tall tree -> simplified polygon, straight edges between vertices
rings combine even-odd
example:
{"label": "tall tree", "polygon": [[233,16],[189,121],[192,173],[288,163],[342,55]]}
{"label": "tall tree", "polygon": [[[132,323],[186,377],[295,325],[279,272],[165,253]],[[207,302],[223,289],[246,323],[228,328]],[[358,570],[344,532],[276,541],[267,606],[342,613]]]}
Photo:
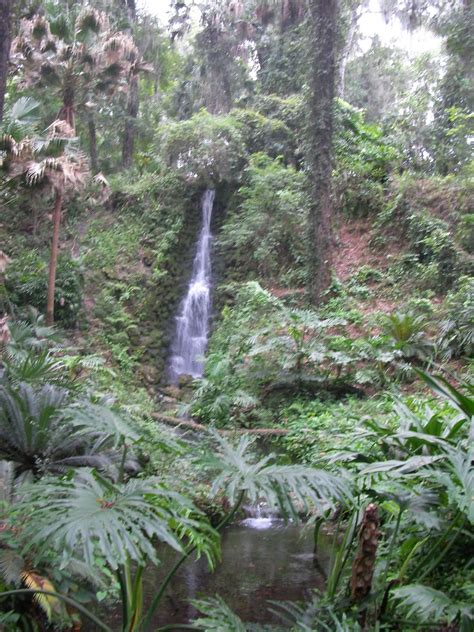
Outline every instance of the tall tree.
{"label": "tall tree", "polygon": [[88,113],[94,105],[94,100],[104,96],[110,97],[119,91],[126,91],[129,78],[140,62],[138,52],[131,37],[121,32],[114,31],[110,26],[106,14],[87,6],[79,12],[74,23],[70,24],[67,20],[57,19],[49,21],[42,16],[36,15],[31,19],[22,20],[19,33],[12,44],[12,61],[16,62],[25,85],[56,93],[63,103],[57,117],[67,122],[71,128],[75,131],[76,114]]}
{"label": "tall tree", "polygon": [[344,33],[339,47],[338,62],[338,73],[336,89],[337,95],[344,99],[345,89],[345,77],[347,64],[355,44],[357,30],[363,9],[367,3],[367,0],[346,0],[344,3],[344,11],[340,12],[344,15],[344,20],[340,20],[345,22],[344,29]]}
{"label": "tall tree", "polygon": [[62,208],[64,197],[67,193],[76,191],[84,185],[88,176],[87,158],[70,143],[74,138],[74,131],[65,120],[56,120],[48,129],[43,137],[27,137],[19,141],[9,134],[3,135],[0,140],[0,149],[5,155],[2,166],[10,179],[18,179],[28,186],[40,186],[54,194],[53,231],[48,280],[46,318],[47,325],[52,325],[54,321],[54,305],[57,261],[59,248],[59,238]]}
{"label": "tall tree", "polygon": [[[126,89],[126,80],[137,67],[139,60],[138,52],[131,38],[123,33],[111,31],[106,14],[87,7],[79,12],[71,33],[65,20],[50,22],[42,16],[36,15],[31,19],[22,20],[19,34],[12,43],[12,57],[17,63],[25,84],[56,91],[62,102],[58,115],[59,122],[64,122],[63,132],[68,139],[75,136],[75,123],[77,110],[86,111],[89,98],[103,94],[111,95],[121,89]],[[53,231],[49,273],[47,312],[47,323],[52,325],[54,317],[54,301],[59,235],[64,195],[72,172],[69,161],[62,161],[60,173],[65,177],[53,183],[54,196]],[[56,162],[52,172],[48,162],[43,162],[51,179],[51,173],[56,173]],[[82,160],[80,169],[76,169],[73,173],[82,173]],[[59,140],[55,131],[54,142]]]}
{"label": "tall tree", "polygon": [[[122,166],[127,169],[132,165],[134,148],[136,121],[139,110],[139,86],[137,73],[131,73],[127,100],[122,152]],[[130,32],[132,32],[136,22],[136,5],[135,0],[122,0],[126,8],[130,25]],[[137,61],[138,59],[138,50],[137,52]]]}
{"label": "tall tree", "polygon": [[310,302],[316,306],[321,302],[323,293],[330,285],[333,242],[332,229],[333,204],[331,186],[333,126],[333,108],[336,78],[336,60],[338,0],[310,0],[310,12],[312,31],[312,46],[311,83],[308,160],[311,171],[312,197],[310,208],[308,246],[308,293]]}
{"label": "tall tree", "polygon": [[10,48],[11,9],[12,0],[0,0],[0,122],[3,117],[4,100],[6,89],[6,84],[8,72]]}

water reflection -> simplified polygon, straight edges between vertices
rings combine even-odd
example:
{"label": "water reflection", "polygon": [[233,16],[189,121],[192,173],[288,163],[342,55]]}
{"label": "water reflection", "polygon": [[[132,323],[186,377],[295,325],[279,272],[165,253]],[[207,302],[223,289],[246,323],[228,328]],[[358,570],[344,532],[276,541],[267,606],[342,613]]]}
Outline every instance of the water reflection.
{"label": "water reflection", "polygon": [[[209,572],[204,558],[196,562],[190,561],[183,565],[171,583],[155,621],[156,625],[187,622],[195,617],[197,613],[187,601],[198,597],[220,595],[235,612],[246,622],[267,623],[278,621],[267,609],[268,601],[296,601],[306,599],[314,589],[323,587],[323,570],[327,565],[329,554],[324,555],[324,545],[319,569],[313,565],[313,542],[311,529],[306,530],[297,525],[286,525],[281,521],[263,517],[259,518],[248,518],[243,524],[229,527],[224,533],[222,544],[222,562],[214,573]],[[146,579],[146,600],[150,601],[155,593],[164,574],[165,563],[161,568],[150,570]]]}

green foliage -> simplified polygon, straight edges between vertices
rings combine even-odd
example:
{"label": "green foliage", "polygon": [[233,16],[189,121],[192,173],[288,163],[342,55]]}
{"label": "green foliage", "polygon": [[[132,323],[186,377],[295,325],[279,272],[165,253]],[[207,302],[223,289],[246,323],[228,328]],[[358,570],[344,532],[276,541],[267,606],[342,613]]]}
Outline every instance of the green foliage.
{"label": "green foliage", "polygon": [[138,563],[149,560],[157,564],[157,552],[152,542],[155,537],[178,551],[182,550],[181,537],[190,536],[202,527],[197,519],[193,519],[189,502],[182,496],[165,488],[158,480],[133,480],[123,484],[113,484],[90,470],[82,470],[73,478],[54,480],[44,479],[35,485],[24,489],[25,496],[19,508],[28,507],[34,511],[35,520],[25,526],[30,539],[27,549],[35,546],[52,547],[57,551],[77,555],[91,568],[94,564],[95,553],[99,552],[114,571],[130,559]]}
{"label": "green foliage", "polygon": [[[291,17],[286,25],[276,29],[273,37],[265,36],[265,29],[261,27],[257,31],[260,35],[260,45],[257,49],[261,51],[259,77],[264,93],[284,97],[301,92],[307,76],[308,64],[308,56],[306,52],[308,44],[309,34],[308,22],[304,21],[299,24],[295,19],[295,24],[291,24]],[[298,10],[296,6],[294,13],[297,14]],[[267,7],[267,11],[271,12],[271,8]],[[284,9],[280,12],[284,16]],[[266,11],[264,6],[262,14]]]}
{"label": "green foliage", "polygon": [[393,340],[395,349],[400,350],[404,358],[416,358],[421,360],[425,360],[433,354],[434,346],[426,336],[426,328],[427,324],[423,316],[407,312],[408,313],[395,313],[385,316],[382,322],[382,330],[384,334]]}
{"label": "green foliage", "polygon": [[334,508],[337,503],[347,503],[351,496],[348,483],[343,476],[335,476],[325,471],[298,465],[288,466],[276,464],[271,455],[257,460],[250,450],[252,442],[249,436],[243,436],[235,447],[221,438],[218,432],[213,432],[216,448],[214,453],[205,455],[202,461],[203,466],[214,474],[212,489],[214,494],[220,489],[224,490],[231,502],[235,502],[239,494],[243,494],[252,504],[262,499],[272,508],[276,508],[286,518],[298,519],[299,512],[307,512],[311,509],[321,516],[329,509]]}
{"label": "green foliage", "polygon": [[234,181],[239,179],[239,172],[243,165],[244,147],[241,135],[236,122],[230,115],[214,116],[202,109],[188,120],[176,122],[170,122],[161,128],[158,143],[159,150],[165,164],[175,169],[191,182],[196,181],[203,184],[208,185],[222,181]]}
{"label": "green foliage", "polygon": [[363,111],[356,109],[341,99],[337,99],[335,113],[336,134],[335,139],[336,171],[336,186],[341,208],[350,216],[358,217],[376,214],[382,208],[384,200],[384,184],[387,180],[390,171],[399,159],[398,151],[386,138],[380,126],[376,124],[365,122]]}
{"label": "green foliage", "polygon": [[234,204],[236,209],[226,218],[218,242],[231,270],[244,270],[246,275],[254,275],[269,282],[302,283],[305,266],[305,232],[308,204],[305,176],[291,167],[285,167],[279,159],[273,160],[264,154],[256,154],[251,157],[249,166],[244,173],[245,184],[238,190]]}
{"label": "green foliage", "polygon": [[116,431],[107,424],[104,410],[76,403],[71,409],[71,399],[66,390],[47,384],[35,387],[21,383],[16,386],[0,386],[0,434],[2,438],[0,453],[1,458],[14,463],[16,475],[23,478],[33,476],[38,477],[47,472],[63,473],[72,467],[89,466],[108,470],[113,476],[114,462],[118,463],[119,457],[113,450],[116,445]]}
{"label": "green foliage", "polygon": [[446,358],[457,357],[464,355],[468,357],[471,355],[474,347],[474,336],[472,324],[474,319],[474,283],[472,279],[468,277],[461,277],[458,281],[457,288],[449,293],[446,300],[446,317],[441,321],[439,346],[441,354]]}
{"label": "green foliage", "polygon": [[302,397],[295,399],[280,411],[280,418],[288,430],[288,434],[279,440],[284,449],[296,462],[313,463],[318,461],[322,456],[345,449],[352,449],[361,453],[368,449],[368,444],[364,437],[355,437],[355,430],[360,423],[361,418],[369,417],[375,419],[377,423],[388,415],[392,408],[392,401],[383,396],[366,400],[353,397],[346,398],[341,401],[315,399]]}
{"label": "green foliage", "polygon": [[236,295],[234,307],[224,307],[222,318],[211,339],[204,378],[199,383],[190,406],[191,413],[201,418],[220,425],[235,422],[246,427],[271,423],[275,420],[281,421],[280,405],[289,397],[316,397],[320,400],[342,397],[352,394],[364,395],[360,387],[384,384],[390,379],[408,380],[414,378],[412,363],[426,362],[434,358],[435,346],[426,333],[426,319],[423,315],[395,314],[382,317],[382,332],[354,338],[347,332],[347,321],[339,316],[326,318],[326,314],[338,314],[333,303],[321,313],[290,307],[254,282],[241,285]]}
{"label": "green foliage", "polygon": [[408,610],[408,616],[416,615],[419,620],[424,623],[428,623],[432,621],[445,621],[449,624],[457,619],[460,623],[459,632],[468,632],[472,627],[474,620],[474,611],[472,607],[469,603],[456,603],[445,593],[427,586],[414,584],[394,589],[394,598],[400,600],[400,607]]}
{"label": "green foliage", "polygon": [[[20,258],[15,258],[9,267],[5,282],[11,302],[20,309],[31,306],[43,312],[46,306],[47,288],[47,262],[42,258],[37,250],[33,249],[23,254]],[[55,299],[55,313],[57,321],[68,327],[74,326],[77,321],[82,301],[83,279],[83,270],[80,262],[63,253],[58,258]]]}
{"label": "green foliage", "polygon": [[415,265],[417,270],[411,276],[418,281],[418,286],[441,291],[451,287],[457,276],[470,271],[471,266],[470,257],[455,239],[456,233],[455,227],[470,207],[469,197],[471,190],[469,182],[463,178],[436,178],[421,182],[407,175],[395,182],[391,189],[387,203],[377,219],[378,225],[384,228],[385,238],[389,235],[409,249],[408,258],[411,266]]}
{"label": "green foliage", "polygon": [[27,136],[34,134],[36,125],[38,121],[38,117],[39,103],[31,97],[20,97],[12,106],[5,111],[0,130],[4,134],[8,135],[18,141]]}
{"label": "green foliage", "polygon": [[198,617],[193,623],[193,628],[199,630],[206,630],[206,632],[223,632],[226,630],[231,630],[234,632],[247,632],[247,626],[235,615],[220,597],[206,599],[196,600],[192,602],[194,606],[203,616]]}
{"label": "green foliage", "polygon": [[256,111],[246,108],[239,108],[231,111],[230,115],[234,118],[238,125],[248,154],[265,153],[274,158],[282,156],[286,162],[292,162],[295,151],[295,144],[294,137],[290,129],[284,121],[274,118],[268,118]]}

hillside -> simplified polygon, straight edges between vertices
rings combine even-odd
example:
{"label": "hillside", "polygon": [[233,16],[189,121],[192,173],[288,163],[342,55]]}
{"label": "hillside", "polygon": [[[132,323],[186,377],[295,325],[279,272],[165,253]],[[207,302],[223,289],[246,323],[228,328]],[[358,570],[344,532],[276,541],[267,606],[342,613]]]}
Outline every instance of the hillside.
{"label": "hillside", "polygon": [[[416,632],[468,632],[473,629],[474,479],[473,429],[474,231],[472,140],[472,2],[321,0],[170,1],[167,17],[132,0],[0,0],[0,630],[7,632],[154,632],[189,629],[211,632]],[[366,30],[375,13],[387,26],[369,40]],[[437,46],[420,54],[415,41],[427,33]]]}

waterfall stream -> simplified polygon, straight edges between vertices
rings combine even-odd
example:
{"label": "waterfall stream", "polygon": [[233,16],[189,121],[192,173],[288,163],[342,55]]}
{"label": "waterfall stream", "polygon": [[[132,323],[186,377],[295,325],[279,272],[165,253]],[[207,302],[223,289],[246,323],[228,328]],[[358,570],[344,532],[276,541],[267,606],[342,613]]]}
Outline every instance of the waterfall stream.
{"label": "waterfall stream", "polygon": [[198,240],[196,253],[194,258],[191,278],[186,295],[181,303],[178,316],[176,318],[176,331],[171,348],[172,352],[169,371],[171,380],[176,383],[180,375],[203,376],[204,359],[208,338],[208,330],[211,300],[211,259],[210,255],[211,239],[211,234],[210,230],[215,191],[208,188],[203,195],[201,204],[202,212],[202,222]]}

